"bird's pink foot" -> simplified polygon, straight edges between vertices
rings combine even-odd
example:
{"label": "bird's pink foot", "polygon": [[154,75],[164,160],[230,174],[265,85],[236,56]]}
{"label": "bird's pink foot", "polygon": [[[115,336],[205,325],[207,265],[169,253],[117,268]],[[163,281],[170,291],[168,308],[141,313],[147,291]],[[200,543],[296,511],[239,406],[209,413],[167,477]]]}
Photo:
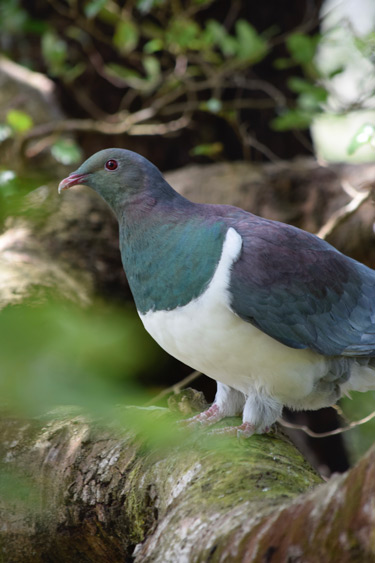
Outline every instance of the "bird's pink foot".
{"label": "bird's pink foot", "polygon": [[251,436],[255,433],[255,426],[248,422],[244,422],[238,426],[233,426],[216,429],[211,431],[212,434],[218,435],[235,436],[239,438],[247,438]]}
{"label": "bird's pink foot", "polygon": [[219,421],[223,419],[225,415],[217,404],[213,403],[207,410],[200,413],[188,419],[181,421],[184,426],[188,428],[193,427],[198,425],[207,426],[214,424]]}

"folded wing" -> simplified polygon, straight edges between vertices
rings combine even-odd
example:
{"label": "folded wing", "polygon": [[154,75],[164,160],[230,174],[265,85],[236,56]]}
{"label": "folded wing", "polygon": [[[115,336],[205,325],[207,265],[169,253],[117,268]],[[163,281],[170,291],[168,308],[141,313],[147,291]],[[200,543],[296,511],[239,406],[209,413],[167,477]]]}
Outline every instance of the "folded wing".
{"label": "folded wing", "polygon": [[239,259],[233,266],[229,290],[231,295],[231,306],[234,312],[280,342],[295,348],[309,348],[325,355],[375,356],[375,272],[363,265],[343,255],[329,244],[315,236],[299,229],[277,222],[265,220],[249,214],[233,221],[229,215],[225,221],[235,228],[243,240],[243,248]]}

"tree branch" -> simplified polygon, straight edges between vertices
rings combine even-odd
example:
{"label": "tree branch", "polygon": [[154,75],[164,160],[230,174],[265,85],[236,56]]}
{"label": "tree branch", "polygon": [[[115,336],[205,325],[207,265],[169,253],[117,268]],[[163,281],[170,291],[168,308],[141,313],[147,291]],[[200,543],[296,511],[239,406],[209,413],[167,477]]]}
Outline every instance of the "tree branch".
{"label": "tree branch", "polygon": [[[17,481],[21,476],[32,484],[27,494],[0,499],[0,525],[3,556],[13,563],[37,563],[48,560],[64,563],[68,560],[95,563],[124,561],[133,557],[135,562],[198,561],[268,561],[271,553],[277,553],[277,561],[288,561],[296,552],[304,561],[353,561],[349,555],[354,548],[358,561],[370,561],[375,554],[375,548],[371,538],[375,523],[375,514],[371,507],[375,500],[375,450],[370,451],[353,470],[324,484],[283,435],[254,436],[246,441],[216,439],[206,434],[187,436],[171,433],[154,441],[148,435],[163,419],[169,429],[173,423],[164,409],[141,410],[133,408],[125,410],[125,430],[119,435],[115,428],[96,427],[81,415],[65,415],[51,421],[30,421],[0,420],[3,456],[2,476],[6,473]],[[142,413],[143,433],[129,423]]]}

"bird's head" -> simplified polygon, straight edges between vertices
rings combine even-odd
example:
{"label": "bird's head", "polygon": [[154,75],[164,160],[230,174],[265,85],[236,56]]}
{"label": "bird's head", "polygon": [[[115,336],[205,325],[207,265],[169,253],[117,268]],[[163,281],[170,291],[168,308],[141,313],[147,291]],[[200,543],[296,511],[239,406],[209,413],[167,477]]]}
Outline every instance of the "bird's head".
{"label": "bird's head", "polygon": [[165,183],[158,169],[146,159],[140,155],[128,150],[115,148],[99,151],[86,160],[76,171],[60,182],[58,189],[59,193],[76,185],[85,185],[95,190],[112,208],[116,212],[121,207],[147,190],[150,185],[155,186]]}

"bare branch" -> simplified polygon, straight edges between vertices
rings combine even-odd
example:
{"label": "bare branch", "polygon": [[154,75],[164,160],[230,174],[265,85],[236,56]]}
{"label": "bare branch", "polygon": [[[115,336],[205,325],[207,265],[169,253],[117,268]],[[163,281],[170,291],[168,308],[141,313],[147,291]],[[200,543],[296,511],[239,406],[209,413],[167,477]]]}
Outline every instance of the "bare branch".
{"label": "bare branch", "polygon": [[284,427],[303,431],[309,436],[315,438],[323,438],[344,433],[356,427],[366,423],[375,418],[375,411],[374,411],[362,419],[352,422],[346,426],[334,429],[334,430],[318,433],[315,432],[305,425],[300,425],[291,423],[281,418],[277,421]]}
{"label": "bare branch", "polygon": [[362,204],[369,199],[373,192],[373,185],[367,191],[356,192],[356,194],[350,202],[336,211],[332,215],[326,223],[321,228],[316,234],[323,239],[327,238],[335,229],[357,211]]}
{"label": "bare branch", "polygon": [[155,116],[156,112],[154,108],[150,107],[126,116],[120,119],[125,112],[121,112],[115,116],[118,121],[111,121],[107,120],[99,121],[91,119],[70,119],[55,121],[44,123],[33,128],[25,137],[26,142],[31,139],[57,132],[88,131],[111,135],[127,133],[133,135],[151,135],[164,134],[182,129],[188,125],[190,120],[188,116],[182,116],[175,120],[170,121],[166,123],[142,124],[141,122],[146,121]]}
{"label": "bare branch", "polygon": [[178,394],[182,389],[202,375],[200,371],[194,371],[175,384],[169,387],[164,389],[157,395],[145,404],[145,406],[149,406],[159,402],[163,398],[171,393]]}

